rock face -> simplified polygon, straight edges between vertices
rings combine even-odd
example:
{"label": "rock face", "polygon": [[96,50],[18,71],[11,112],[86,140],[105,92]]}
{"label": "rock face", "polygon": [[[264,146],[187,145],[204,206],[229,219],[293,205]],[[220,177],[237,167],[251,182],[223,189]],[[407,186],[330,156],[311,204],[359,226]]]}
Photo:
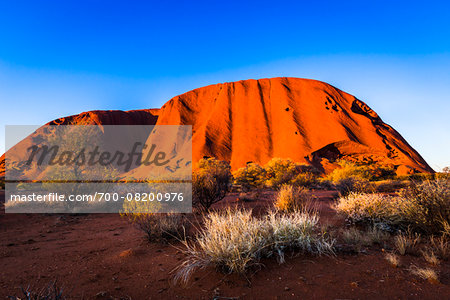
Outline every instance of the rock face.
{"label": "rock face", "polygon": [[[141,110],[124,111],[114,110],[104,111],[100,110],[85,112],[79,114],[60,118],[47,123],[46,125],[72,125],[76,124],[81,125],[155,125],[158,118],[159,109],[145,109]],[[0,158],[0,178],[5,178],[5,153]]]}
{"label": "rock face", "polygon": [[69,125],[74,124],[97,125],[155,125],[158,118],[159,109],[145,109],[141,110],[123,111],[115,110],[103,111],[99,110],[86,112],[76,115],[60,118],[47,123],[47,125]]}
{"label": "rock face", "polygon": [[233,169],[241,167],[250,161],[264,164],[273,157],[290,158],[299,162],[310,162],[327,171],[328,161],[338,158],[347,158],[353,160],[391,164],[397,167],[418,172],[434,172],[421,156],[390,126],[384,123],[378,115],[362,101],[328,84],[313,80],[293,78],[274,78],[270,79],[249,80],[213,85],[197,89],[173,98],[162,107],[156,125],[173,124],[191,124],[193,128],[193,160],[195,161],[206,155],[229,161]]}
{"label": "rock face", "polygon": [[229,161],[233,169],[241,167],[250,161],[264,164],[274,157],[290,158],[298,162],[308,162],[327,172],[334,168],[333,160],[340,158],[364,162],[371,162],[395,166],[399,174],[415,172],[434,172],[424,160],[402,137],[396,130],[384,123],[378,115],[362,101],[328,84],[319,81],[294,78],[274,78],[270,79],[248,80],[212,85],[193,90],[170,99],[161,109],[155,109],[128,111],[94,111],[55,120],[48,124],[155,125],[192,125],[193,135],[193,162],[197,161],[204,156],[213,156],[219,159]]}

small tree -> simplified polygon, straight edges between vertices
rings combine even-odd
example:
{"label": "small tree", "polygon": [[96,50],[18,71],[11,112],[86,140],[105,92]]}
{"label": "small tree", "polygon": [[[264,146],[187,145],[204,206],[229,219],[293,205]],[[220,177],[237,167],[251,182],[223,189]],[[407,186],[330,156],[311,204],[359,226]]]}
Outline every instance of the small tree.
{"label": "small tree", "polygon": [[192,196],[193,200],[193,206],[201,210],[206,211],[211,207],[211,205],[223,199],[228,191],[232,177],[231,174],[231,167],[227,162],[218,160],[214,158],[207,158],[199,160],[198,169],[194,171],[192,179],[192,186],[193,192]]}
{"label": "small tree", "polygon": [[267,173],[268,178],[266,184],[270,187],[278,188],[284,184],[287,184],[298,174],[297,165],[295,162],[290,159],[273,158],[265,165],[265,169]]}
{"label": "small tree", "polygon": [[255,163],[249,163],[244,167],[239,169],[233,173],[234,184],[240,186],[244,191],[248,191],[254,188],[260,188],[264,186],[266,178],[266,173],[265,169],[261,166]]}

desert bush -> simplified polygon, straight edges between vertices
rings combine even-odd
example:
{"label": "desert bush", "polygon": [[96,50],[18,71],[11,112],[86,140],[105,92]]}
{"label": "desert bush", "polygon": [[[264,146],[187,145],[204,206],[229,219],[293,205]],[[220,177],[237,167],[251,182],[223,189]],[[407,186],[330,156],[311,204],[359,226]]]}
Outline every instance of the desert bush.
{"label": "desert bush", "polygon": [[354,164],[355,163],[344,160],[340,160],[336,162],[340,167],[335,169],[329,174],[328,173],[327,179],[333,182],[333,183],[337,183],[343,179],[352,178],[366,179],[367,180],[371,178],[370,170],[367,166]]}
{"label": "desert bush", "polygon": [[277,188],[284,184],[287,184],[298,174],[297,165],[295,162],[289,159],[274,158],[265,165],[265,169],[267,173],[267,178],[266,184],[270,187]]}
{"label": "desert bush", "polygon": [[295,186],[300,186],[307,187],[315,185],[318,181],[318,177],[316,174],[309,172],[303,172],[298,174],[292,179],[291,179],[290,183]]}
{"label": "desert bush", "polygon": [[443,234],[450,222],[450,180],[439,179],[432,181],[425,181],[421,183],[413,183],[407,188],[401,191],[400,195],[407,200],[408,204],[405,208],[405,217],[416,230],[430,234]]}
{"label": "desert bush", "polygon": [[290,159],[273,158],[264,167],[266,171],[267,176],[266,185],[276,189],[280,188],[283,184],[287,184],[306,185],[315,182],[318,172],[316,168],[312,166],[306,164],[296,163]]}
{"label": "desert bush", "polygon": [[390,239],[390,235],[383,230],[378,227],[380,226],[373,226],[367,230],[366,233],[367,239],[373,244],[383,245],[386,241]]}
{"label": "desert bush", "polygon": [[252,189],[258,188],[262,188],[264,186],[266,178],[266,173],[265,169],[261,166],[255,163],[249,163],[243,168],[239,169],[232,174],[234,179],[233,184],[239,186],[244,191],[248,191]]}
{"label": "desert bush", "polygon": [[248,267],[257,263],[266,247],[266,242],[270,234],[270,230],[263,220],[252,218],[252,211],[235,210],[228,209],[225,213],[211,212],[205,218],[204,223],[204,227],[198,235],[195,242],[184,241],[185,251],[188,257],[176,270],[175,281],[181,280],[186,283],[195,270],[211,265],[228,272],[232,272],[243,273]]}
{"label": "desert bush", "polygon": [[438,179],[450,179],[450,167],[448,166],[446,167],[444,167],[441,172],[435,173],[435,178]]}
{"label": "desert bush", "polygon": [[373,192],[374,188],[372,184],[366,179],[355,177],[347,177],[349,178],[344,178],[339,180],[335,183],[335,187],[341,196],[345,196],[353,192],[360,193],[366,193]]}
{"label": "desert bush", "polygon": [[328,179],[323,177],[319,177],[317,180],[315,187],[316,188],[327,190],[329,190],[336,189],[335,185],[329,180]]}
{"label": "desert bush", "polygon": [[274,206],[278,211],[285,212],[303,211],[306,212],[310,211],[313,207],[314,196],[312,196],[306,188],[302,187],[297,187],[290,185],[283,185],[277,193],[275,201]]}
{"label": "desert bush", "polygon": [[410,183],[410,181],[404,180],[396,180],[388,179],[390,180],[385,180],[373,182],[374,188],[376,192],[381,193],[392,193],[397,192],[400,190],[408,187]]}
{"label": "desert bush", "polygon": [[335,207],[337,211],[346,215],[349,220],[356,222],[367,222],[384,224],[387,228],[404,230],[410,228],[415,231],[426,234],[435,234],[446,235],[450,227],[450,181],[446,180],[437,180],[433,181],[427,181],[420,183],[413,183],[407,188],[401,191],[398,196],[391,196],[379,194],[371,194],[351,193],[345,197],[341,197]]}
{"label": "desert bush", "polygon": [[[162,206],[160,202],[151,202],[147,203],[139,201],[125,201],[124,204],[123,209],[120,215],[125,218],[143,232],[149,241],[162,240],[167,240],[175,238],[182,238],[189,224],[186,218],[183,214],[175,213],[160,213]],[[145,210],[138,208],[143,205],[146,205]],[[137,211],[146,211],[146,213],[136,212]]]}
{"label": "desert bush", "polygon": [[444,167],[442,170],[442,172],[438,172],[433,175],[435,175],[435,179],[445,179],[450,180],[450,167]]}
{"label": "desert bush", "polygon": [[265,221],[268,223],[271,234],[266,243],[270,255],[273,251],[277,256],[280,263],[284,263],[284,254],[287,249],[292,249],[299,250],[303,253],[322,254],[329,254],[333,253],[333,248],[334,240],[329,239],[324,235],[316,235],[318,220],[317,215],[304,213],[305,212],[295,211],[289,214],[278,214],[272,211],[270,212]]}
{"label": "desert bush", "polygon": [[356,250],[360,251],[363,246],[371,246],[375,244],[380,244],[380,245],[388,240],[390,236],[386,233],[374,226],[371,226],[368,230],[362,231],[354,227],[347,229],[342,232],[342,239],[346,245],[355,246]]}
{"label": "desert bush", "polygon": [[287,249],[299,249],[303,252],[316,253],[314,254],[333,253],[333,241],[314,234],[319,220],[316,216],[298,212],[290,214],[279,214],[272,212],[267,216],[260,218],[253,217],[251,211],[228,209],[224,212],[211,212],[205,217],[204,227],[199,233],[195,242],[184,241],[187,258],[176,270],[175,280],[187,281],[195,270],[211,265],[223,271],[230,273],[244,273],[249,267],[259,264],[260,258],[275,255],[279,258],[280,263],[284,261],[284,254]]}
{"label": "desert bush", "polygon": [[413,174],[403,175],[399,175],[395,177],[395,179],[400,180],[406,180],[416,182],[422,182],[424,181],[437,179],[434,173],[415,173]]}
{"label": "desert bush", "polygon": [[345,244],[350,245],[357,246],[357,250],[359,251],[360,250],[362,246],[369,246],[370,242],[362,232],[356,228],[352,227],[342,232],[342,238]]}
{"label": "desert bush", "polygon": [[157,213],[153,214],[145,213],[137,213],[133,214],[129,214],[128,218],[131,223],[137,226],[137,228],[144,232],[146,236],[149,241],[160,240],[167,240],[175,238],[182,238],[185,232],[187,223],[184,215],[175,213]]}
{"label": "desert bush", "polygon": [[387,229],[398,226],[403,223],[402,215],[398,213],[401,212],[406,204],[406,201],[402,198],[379,194],[351,193],[345,197],[341,197],[338,202],[334,207],[337,212],[346,215],[349,221],[356,223],[365,223],[378,224],[384,228]]}
{"label": "desert bush", "polygon": [[395,177],[395,170],[393,165],[385,165],[373,162],[372,163],[364,162],[353,162],[343,159],[341,159],[335,162],[340,166],[338,168],[334,169],[331,173],[327,175],[327,179],[335,183],[347,178],[355,178],[367,180],[371,181],[374,180],[382,180],[391,179]]}
{"label": "desert bush", "polygon": [[232,177],[229,164],[224,161],[220,161],[213,158],[207,158],[199,161],[197,170],[194,171],[192,178],[192,201],[194,208],[204,211],[210,210],[211,205],[223,199],[228,191]]}

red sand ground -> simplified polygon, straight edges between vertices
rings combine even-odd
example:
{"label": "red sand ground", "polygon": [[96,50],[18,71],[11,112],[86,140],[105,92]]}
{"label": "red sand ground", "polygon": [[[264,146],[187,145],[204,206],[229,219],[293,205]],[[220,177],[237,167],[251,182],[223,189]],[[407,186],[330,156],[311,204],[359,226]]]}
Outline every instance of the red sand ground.
{"label": "red sand ground", "polygon": [[[65,287],[65,292],[75,299],[211,299],[232,299],[224,297],[236,297],[240,299],[436,299],[448,299],[450,292],[450,262],[445,262],[439,267],[441,284],[431,284],[411,275],[407,269],[413,263],[425,267],[422,257],[401,257],[403,267],[393,268],[384,259],[380,249],[371,249],[359,255],[339,254],[335,257],[296,256],[288,258],[286,264],[280,265],[273,259],[265,259],[260,270],[249,274],[247,279],[237,275],[225,275],[217,272],[212,268],[197,272],[187,287],[173,285],[169,272],[181,263],[184,255],[174,247],[181,244],[163,245],[146,241],[140,232],[117,214],[98,214],[74,216],[64,215],[5,215],[3,208],[0,217],[0,297],[16,294],[21,286],[43,286],[55,279]],[[333,192],[315,192],[319,199],[322,222],[341,225],[343,221],[330,208]],[[265,192],[259,201],[245,202],[244,206],[261,210],[272,201],[273,192]],[[220,206],[235,204],[236,195],[229,195]],[[0,197],[5,198],[2,190]]]}

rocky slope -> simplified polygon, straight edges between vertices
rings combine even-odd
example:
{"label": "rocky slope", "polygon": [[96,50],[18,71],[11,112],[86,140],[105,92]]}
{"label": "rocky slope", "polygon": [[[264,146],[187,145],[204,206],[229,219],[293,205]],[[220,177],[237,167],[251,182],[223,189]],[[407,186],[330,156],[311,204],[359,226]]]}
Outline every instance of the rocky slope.
{"label": "rocky slope", "polygon": [[[192,125],[193,135],[193,147],[192,154],[194,162],[205,156],[212,156],[229,161],[233,169],[241,167],[250,161],[264,164],[273,157],[290,158],[296,161],[311,163],[326,172],[334,168],[333,161],[339,158],[394,166],[399,174],[418,172],[434,172],[424,160],[395,129],[388,125],[367,105],[353,96],[325,83],[313,80],[293,78],[274,78],[270,79],[248,80],[212,85],[193,90],[170,99],[161,109],[154,109],[127,111],[94,111],[55,120],[47,124],[64,124],[142,125]],[[4,156],[1,157],[0,168],[4,165]]]}

